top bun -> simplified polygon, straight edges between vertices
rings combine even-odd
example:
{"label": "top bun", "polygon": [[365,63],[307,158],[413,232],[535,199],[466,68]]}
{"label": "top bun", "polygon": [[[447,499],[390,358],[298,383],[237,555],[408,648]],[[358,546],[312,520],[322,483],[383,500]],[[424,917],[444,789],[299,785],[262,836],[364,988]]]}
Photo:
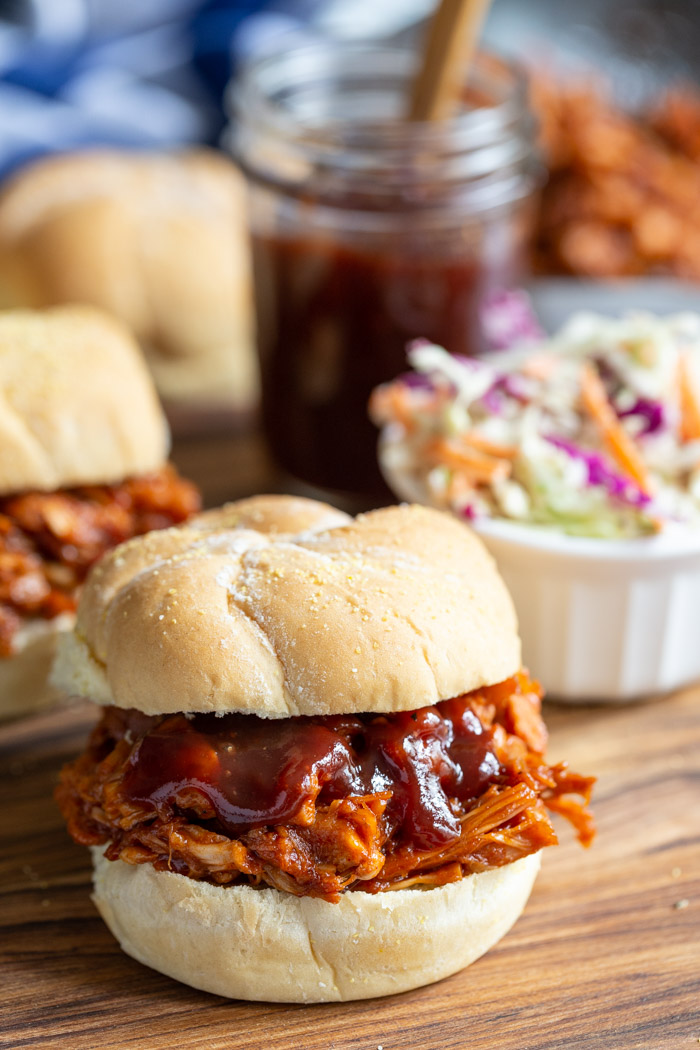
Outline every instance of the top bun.
{"label": "top bun", "polygon": [[492,560],[476,534],[450,516],[421,506],[388,507],[352,519],[324,504],[286,497],[259,497],[231,505],[181,526],[132,540],[109,553],[91,573],[82,596],[75,631],[63,637],[54,677],[56,684],[74,694],[152,714],[172,712],[244,712],[266,717],[416,709],[507,678],[520,666],[520,648],[512,603]]}
{"label": "top bun", "polygon": [[7,307],[41,307],[82,301],[103,308],[122,320],[135,334],[147,356],[161,393],[170,400],[211,400],[248,408],[255,395],[256,377],[252,338],[252,305],[244,181],[234,164],[222,155],[202,150],[173,155],[96,150],[45,158],[20,171],[0,194],[0,305]]}
{"label": "top bun", "polygon": [[82,484],[107,484],[160,468],[166,459],[169,441],[167,427],[152,382],[136,344],[121,325],[95,309],[82,307],[65,307],[43,312],[17,311],[0,313],[0,495],[27,490],[50,490]]}

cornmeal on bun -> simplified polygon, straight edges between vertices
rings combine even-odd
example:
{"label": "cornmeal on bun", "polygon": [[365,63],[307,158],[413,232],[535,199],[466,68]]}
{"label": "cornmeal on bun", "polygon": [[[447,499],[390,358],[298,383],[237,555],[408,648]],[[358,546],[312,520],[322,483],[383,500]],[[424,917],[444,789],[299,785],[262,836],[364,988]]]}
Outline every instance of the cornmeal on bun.
{"label": "cornmeal on bun", "polygon": [[183,525],[128,542],[101,560],[86,584],[74,631],[62,643],[54,673],[60,686],[106,706],[84,754],[64,769],[56,795],[74,839],[93,848],[96,906],[126,952],[142,962],[197,988],[235,998],[300,1002],[357,999],[399,992],[441,979],[473,961],[500,938],[522,912],[538,869],[541,848],[556,842],[547,807],[567,812],[585,842],[593,835],[587,804],[592,781],[546,762],[539,689],[522,668],[513,606],[492,561],[476,535],[453,518],[423,507],[390,507],[353,518],[324,504],[288,497],[255,497],[200,516]]}
{"label": "cornmeal on bun", "polygon": [[46,682],[57,634],[72,627],[80,587],[91,565],[108,549],[138,533],[180,522],[200,507],[196,490],[167,464],[169,434],[155,391],[137,346],[120,324],[91,307],[65,307],[47,311],[11,311],[0,313],[0,718],[29,713],[53,699]]}

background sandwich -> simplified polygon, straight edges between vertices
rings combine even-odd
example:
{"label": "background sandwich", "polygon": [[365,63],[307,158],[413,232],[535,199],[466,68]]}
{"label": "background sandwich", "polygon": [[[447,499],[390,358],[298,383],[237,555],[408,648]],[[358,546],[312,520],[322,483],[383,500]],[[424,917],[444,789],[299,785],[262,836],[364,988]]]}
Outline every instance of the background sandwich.
{"label": "background sandwich", "polygon": [[64,769],[57,796],[75,840],[94,847],[95,902],[125,951],[149,966],[209,992],[250,1000],[321,1001],[379,996],[436,981],[473,961],[501,937],[524,908],[539,865],[539,850],[557,841],[546,809],[565,811],[586,843],[593,835],[587,803],[592,781],[546,762],[539,688],[522,672],[513,606],[489,556],[470,530],[446,515],[421,507],[390,507],[353,519],[325,505],[283,497],[258,497],[201,516],[187,525],[131,541],[106,557],[88,578],[74,632],[63,640],[55,671],[60,686],[107,705],[84,754]]}
{"label": "background sandwich", "polygon": [[96,305],[120,319],[134,332],[148,360],[161,396],[172,405],[196,404],[248,411],[256,399],[257,378],[252,341],[252,302],[244,184],[235,166],[223,155],[203,150],[169,154],[93,150],[42,159],[18,172],[0,194],[0,306],[33,308],[78,302]]}
{"label": "background sandwich", "polygon": [[52,698],[46,682],[57,633],[72,627],[80,587],[91,565],[107,550],[133,535],[180,522],[200,507],[197,491],[166,463],[170,437],[157,397],[137,346],[120,324],[91,308],[66,307],[44,312],[17,311],[0,314],[0,717],[32,712]]}

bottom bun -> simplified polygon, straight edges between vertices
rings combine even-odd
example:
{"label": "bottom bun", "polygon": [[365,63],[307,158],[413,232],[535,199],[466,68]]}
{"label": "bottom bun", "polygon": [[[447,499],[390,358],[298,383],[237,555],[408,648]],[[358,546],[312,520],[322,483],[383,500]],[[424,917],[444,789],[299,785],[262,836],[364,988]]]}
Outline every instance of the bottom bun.
{"label": "bottom bun", "polygon": [[58,635],[71,629],[75,621],[74,613],[64,613],[51,620],[36,620],[25,625],[19,632],[15,642],[16,652],[11,656],[0,659],[0,720],[24,717],[42,710],[58,700],[62,692],[50,685],[48,678],[55,652]]}
{"label": "bottom bun", "polygon": [[373,895],[362,892],[345,892],[337,905],[309,897],[298,897],[270,888],[216,886],[170,872],[157,872],[150,864],[134,865],[105,859],[100,848],[92,848],[95,869],[94,900],[106,924],[129,955],[160,972],[199,989],[230,998],[284,1002],[326,1002],[368,998],[406,991],[448,977],[481,956],[507,932],[523,910],[540,866],[540,853],[441,887],[392,891]]}

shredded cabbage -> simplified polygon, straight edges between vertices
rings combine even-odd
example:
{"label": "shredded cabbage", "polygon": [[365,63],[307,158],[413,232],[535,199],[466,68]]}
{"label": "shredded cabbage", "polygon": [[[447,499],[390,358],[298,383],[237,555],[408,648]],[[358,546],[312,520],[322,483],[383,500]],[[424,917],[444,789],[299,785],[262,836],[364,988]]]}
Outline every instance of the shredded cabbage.
{"label": "shredded cabbage", "polygon": [[[376,391],[372,404],[373,419],[383,428],[382,461],[389,477],[394,478],[398,494],[421,491],[426,499],[468,518],[497,516],[585,536],[617,538],[645,535],[673,522],[700,528],[700,430],[693,428],[692,409],[700,420],[700,316],[685,314],[663,318],[642,312],[612,319],[589,313],[575,315],[552,339],[545,339],[526,319],[523,300],[504,300],[499,308],[507,313],[498,320],[498,304],[491,304],[502,351],[483,360],[456,357],[423,340],[410,345],[408,356],[413,372],[396,380],[404,406],[400,419],[393,413],[395,402]],[[584,366],[596,374],[605,404],[601,410],[582,394]],[[682,365],[690,370],[690,389],[681,394]]]}

